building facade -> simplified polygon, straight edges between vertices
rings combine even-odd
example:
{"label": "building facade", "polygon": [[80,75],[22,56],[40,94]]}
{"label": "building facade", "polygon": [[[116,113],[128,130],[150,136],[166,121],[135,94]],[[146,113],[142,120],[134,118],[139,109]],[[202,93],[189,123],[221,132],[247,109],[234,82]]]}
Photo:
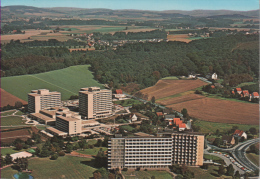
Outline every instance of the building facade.
{"label": "building facade", "polygon": [[192,133],[169,133],[165,134],[159,134],[155,137],[156,136],[142,137],[123,137],[117,136],[109,140],[108,147],[108,169],[125,168],[134,169],[138,168],[149,169],[163,169],[167,168],[173,164],[183,164],[193,166],[199,166],[203,165],[204,136],[204,135]]}
{"label": "building facade", "polygon": [[40,110],[47,109],[54,107],[60,107],[62,106],[61,99],[61,93],[59,92],[51,92],[47,89],[40,89],[38,90],[32,90],[31,93],[28,94],[28,111],[31,113],[39,113]]}
{"label": "building facade", "polygon": [[81,88],[81,90],[79,92],[79,112],[80,114],[88,119],[92,119],[103,118],[112,115],[112,91],[110,90],[105,89],[101,89],[98,87],[91,87],[89,88]]}

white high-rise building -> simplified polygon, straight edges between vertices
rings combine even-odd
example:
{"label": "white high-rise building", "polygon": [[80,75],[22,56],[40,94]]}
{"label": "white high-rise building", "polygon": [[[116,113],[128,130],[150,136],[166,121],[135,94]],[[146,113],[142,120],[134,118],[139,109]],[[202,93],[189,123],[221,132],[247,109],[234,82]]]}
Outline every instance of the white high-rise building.
{"label": "white high-rise building", "polygon": [[91,87],[87,88],[81,88],[81,90],[79,92],[79,111],[80,115],[81,115],[87,118],[87,119],[91,119],[102,118],[110,116],[112,113],[112,91],[110,90],[105,89],[101,89],[98,87]]}

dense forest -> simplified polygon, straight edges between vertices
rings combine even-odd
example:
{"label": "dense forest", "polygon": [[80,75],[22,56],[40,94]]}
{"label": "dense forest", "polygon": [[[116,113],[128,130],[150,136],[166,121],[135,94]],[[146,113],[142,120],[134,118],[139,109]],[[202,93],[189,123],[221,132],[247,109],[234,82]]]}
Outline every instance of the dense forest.
{"label": "dense forest", "polygon": [[221,77],[228,75],[246,73],[255,78],[259,76],[259,51],[258,47],[247,49],[235,48],[240,44],[259,41],[258,35],[248,35],[239,34],[222,37],[198,40],[196,40],[189,43],[179,42],[143,43],[126,44],[117,48],[117,50],[74,52],[70,53],[68,49],[64,47],[55,47],[44,48],[38,47],[32,48],[18,41],[13,41],[2,46],[2,59],[1,63],[2,67],[2,76],[10,76],[37,73],[63,68],[74,65],[85,64],[92,64],[91,70],[93,71],[96,79],[102,83],[107,83],[116,88],[119,84],[124,84],[132,82],[139,84],[141,88],[153,85],[162,77],[173,75],[187,75],[191,72],[195,72],[204,75],[215,72]]}

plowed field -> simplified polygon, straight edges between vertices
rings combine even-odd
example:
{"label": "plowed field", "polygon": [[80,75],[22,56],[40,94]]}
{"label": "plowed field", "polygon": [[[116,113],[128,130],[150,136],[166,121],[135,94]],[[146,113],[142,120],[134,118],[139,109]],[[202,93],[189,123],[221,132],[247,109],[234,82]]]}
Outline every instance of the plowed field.
{"label": "plowed field", "polygon": [[154,96],[157,101],[158,99],[170,96],[197,88],[204,85],[206,85],[208,84],[200,80],[159,80],[154,86],[144,89],[139,92],[141,92],[145,95],[146,93],[148,96],[148,100],[152,100],[150,99]]}
{"label": "plowed field", "polygon": [[180,111],[185,107],[188,111],[189,115],[193,117],[212,122],[229,123],[246,124],[259,125],[259,109],[258,104],[254,104],[237,102],[233,101],[216,99],[214,98],[208,98],[200,95],[194,94],[190,94],[188,95],[182,96],[165,100],[158,102],[174,109],[175,110]]}
{"label": "plowed field", "polygon": [[2,89],[1,90],[1,107],[7,106],[9,104],[11,106],[15,106],[15,103],[18,101],[22,102],[24,106],[26,103],[27,105],[27,102],[9,93]]}

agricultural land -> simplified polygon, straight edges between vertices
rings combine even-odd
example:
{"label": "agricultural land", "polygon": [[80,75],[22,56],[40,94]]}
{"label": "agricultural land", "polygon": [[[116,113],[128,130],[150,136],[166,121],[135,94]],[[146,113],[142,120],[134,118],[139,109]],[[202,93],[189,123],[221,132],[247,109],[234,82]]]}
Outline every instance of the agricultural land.
{"label": "agricultural land", "polygon": [[26,105],[27,103],[26,101],[19,98],[7,92],[3,89],[1,87],[1,107],[7,106],[9,104],[11,106],[15,106],[15,103],[18,101],[22,102],[23,105]]}
{"label": "agricultural land", "polygon": [[[10,77],[5,77],[1,79],[2,87],[4,90],[12,94],[25,101],[27,101],[27,95],[31,90],[36,89],[48,88],[51,91],[57,91],[61,92],[62,96],[62,100],[68,99],[72,95],[77,95],[80,88],[90,86],[97,86],[102,87],[102,85],[93,79],[93,75],[89,70],[90,65],[81,65],[79,66],[72,66],[64,69],[32,75],[26,75]],[[13,87],[15,86],[19,86],[19,90]],[[5,96],[1,97],[4,98]]]}

